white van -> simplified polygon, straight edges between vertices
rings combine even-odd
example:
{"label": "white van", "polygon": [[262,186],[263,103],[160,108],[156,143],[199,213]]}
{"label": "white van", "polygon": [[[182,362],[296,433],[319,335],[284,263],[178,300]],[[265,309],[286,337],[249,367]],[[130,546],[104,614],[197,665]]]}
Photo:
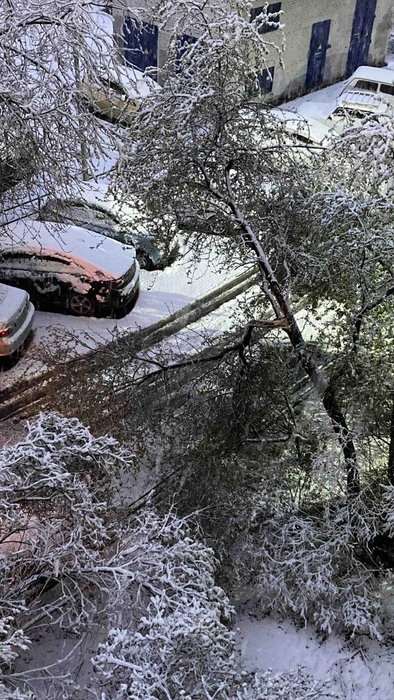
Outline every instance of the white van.
{"label": "white van", "polygon": [[388,69],[365,66],[360,66],[348,80],[339,97],[339,103],[344,107],[348,101],[352,106],[356,103],[367,106],[369,104],[371,113],[377,111],[380,102],[388,104],[394,108],[394,71]]}

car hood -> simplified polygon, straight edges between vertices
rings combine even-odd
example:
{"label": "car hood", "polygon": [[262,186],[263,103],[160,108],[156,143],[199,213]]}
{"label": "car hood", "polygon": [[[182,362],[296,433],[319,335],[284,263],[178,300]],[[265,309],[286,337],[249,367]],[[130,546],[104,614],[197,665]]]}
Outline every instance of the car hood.
{"label": "car hood", "polygon": [[95,277],[99,272],[99,277],[117,278],[121,277],[129,270],[135,259],[135,248],[126,248],[119,242],[77,226],[46,222],[35,221],[26,219],[4,227],[0,232],[0,247],[4,250],[22,251],[56,254],[83,269],[87,275]]}
{"label": "car hood", "polygon": [[277,107],[271,110],[271,114],[283,125],[288,133],[291,134],[303,136],[315,144],[323,146],[330,136],[330,132],[328,127],[318,120],[311,117]]}
{"label": "car hood", "polygon": [[28,294],[23,290],[0,283],[0,326],[7,324],[15,318],[27,304],[28,300]]}
{"label": "car hood", "polygon": [[389,106],[380,95],[371,94],[371,92],[353,89],[349,89],[338,98],[338,106],[341,107],[351,109],[358,109],[373,113],[385,113],[390,110]]}

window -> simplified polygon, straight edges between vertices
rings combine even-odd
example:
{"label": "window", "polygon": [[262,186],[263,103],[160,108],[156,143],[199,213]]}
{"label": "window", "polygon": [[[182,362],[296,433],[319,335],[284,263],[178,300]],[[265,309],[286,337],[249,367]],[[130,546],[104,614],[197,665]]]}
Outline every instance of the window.
{"label": "window", "polygon": [[[148,68],[157,66],[158,50],[158,26],[148,23],[139,21],[130,17],[126,17],[124,24],[124,38],[125,42],[124,49],[124,55],[126,63],[130,64],[143,72]],[[150,73],[151,77],[153,77],[153,73]]]}
{"label": "window", "polygon": [[380,92],[384,93],[385,94],[394,95],[394,87],[393,85],[381,84],[380,87]]}
{"label": "window", "polygon": [[[269,24],[264,22],[259,28],[259,32],[261,34],[270,32],[278,30],[278,24],[280,20],[281,2],[277,3],[273,3],[269,4],[267,10],[268,20]],[[251,13],[250,20],[252,21],[256,19],[259,15],[263,13],[264,6],[260,6],[262,7],[252,8]]]}
{"label": "window", "polygon": [[296,140],[297,141],[304,145],[305,145],[309,146],[314,144],[314,142],[312,139],[300,134],[301,133],[295,132],[297,133],[292,134]]}
{"label": "window", "polygon": [[261,98],[261,94],[266,94],[272,92],[274,76],[274,67],[270,67],[269,69],[264,69],[256,74],[251,74],[248,79],[246,86],[246,91],[249,98],[253,99],[257,99]]}
{"label": "window", "polygon": [[338,108],[330,115],[329,119],[331,120],[336,118],[340,118],[344,119],[348,121],[351,119],[357,119],[362,120],[366,115],[366,113],[356,109],[351,108],[346,106],[345,108]]}
{"label": "window", "polygon": [[377,91],[378,84],[374,82],[366,80],[358,80],[355,85],[354,88],[356,89],[374,92],[378,92]]}
{"label": "window", "polygon": [[177,46],[177,52],[176,63],[175,68],[178,73],[181,69],[181,62],[184,54],[191,45],[196,44],[197,38],[191,35],[183,34],[178,37]]}
{"label": "window", "polygon": [[37,259],[35,253],[27,253],[16,250],[14,251],[5,251],[1,253],[0,259],[1,263],[4,263],[6,267],[13,270],[18,269],[22,270],[29,269],[35,265]]}
{"label": "window", "polygon": [[272,92],[274,76],[274,67],[268,68],[270,69],[265,69],[259,73],[257,77],[260,89],[262,93],[266,94]]}

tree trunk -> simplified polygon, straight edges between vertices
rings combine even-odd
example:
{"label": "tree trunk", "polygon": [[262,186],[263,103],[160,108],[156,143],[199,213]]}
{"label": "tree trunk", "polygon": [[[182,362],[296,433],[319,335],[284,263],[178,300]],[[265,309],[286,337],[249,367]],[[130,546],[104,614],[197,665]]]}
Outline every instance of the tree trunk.
{"label": "tree trunk", "polygon": [[298,356],[304,369],[308,375],[322,401],[324,408],[330,419],[334,430],[338,438],[343,454],[347,476],[347,491],[349,498],[352,498],[360,492],[359,476],[357,464],[357,458],[355,446],[343,412],[338,404],[333,390],[327,378],[324,373],[318,366],[311,356],[305,345],[301,332],[294,318],[291,308],[288,311],[290,321],[288,334],[292,345]]}
{"label": "tree trunk", "polygon": [[389,449],[388,462],[387,473],[390,484],[394,486],[394,391],[391,395],[392,397],[392,407],[390,427],[390,440]]}
{"label": "tree trunk", "polygon": [[337,435],[344,459],[347,476],[347,493],[349,498],[355,497],[360,491],[360,487],[355,446],[343,412],[338,404],[333,390],[326,376],[313,359],[305,344],[302,334],[294,316],[291,304],[285,296],[266,255],[262,245],[237,205],[232,191],[229,173],[230,165],[227,175],[227,189],[229,196],[229,205],[243,233],[244,239],[256,254],[257,262],[261,275],[262,288],[270,302],[277,317],[286,320],[286,324],[280,324],[288,335],[292,346],[296,353],[303,367],[313,384],[331,421],[334,431]]}

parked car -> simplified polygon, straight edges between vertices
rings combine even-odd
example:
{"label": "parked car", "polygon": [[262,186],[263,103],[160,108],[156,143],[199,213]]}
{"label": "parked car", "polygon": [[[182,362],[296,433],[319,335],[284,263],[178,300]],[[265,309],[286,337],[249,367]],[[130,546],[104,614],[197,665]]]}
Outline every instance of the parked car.
{"label": "parked car", "polygon": [[35,309],[33,305],[30,301],[29,296],[25,291],[0,283],[0,358],[10,358],[18,354],[23,347],[26,340],[31,332]]}
{"label": "parked car", "polygon": [[285,133],[301,145],[311,148],[317,149],[326,147],[331,137],[330,129],[319,121],[313,118],[303,116],[295,112],[278,107],[271,110],[271,113],[283,127]]}
{"label": "parked car", "polygon": [[375,96],[379,101],[384,102],[394,107],[394,71],[387,69],[368,66],[360,66],[348,80],[340,94],[340,102],[345,105],[346,101],[353,103],[358,100],[362,101],[362,97]]}
{"label": "parked car", "polygon": [[118,121],[125,124],[131,124],[143,98],[153,90],[161,89],[151,78],[144,76],[142,72],[131,66],[124,66],[119,64],[115,67],[107,67],[105,71],[97,75],[93,78],[86,76],[82,84],[82,92],[89,105],[90,109],[97,115],[110,121]]}
{"label": "parked car", "polygon": [[139,268],[134,248],[126,248],[116,241],[79,227],[26,219],[4,227],[0,233],[0,280],[26,290],[38,307],[55,307],[83,316],[99,315],[112,316],[130,307],[137,297],[139,288]]}
{"label": "parked car", "polygon": [[40,220],[66,223],[76,225],[116,240],[128,246],[135,246],[137,258],[141,268],[149,270],[163,269],[174,262],[178,256],[180,249],[178,236],[174,233],[169,235],[163,241],[154,235],[122,221],[114,212],[115,206],[107,201],[96,198],[94,203],[80,199],[70,200],[48,200],[39,212]]}
{"label": "parked car", "polygon": [[332,130],[333,135],[335,134],[340,135],[346,128],[361,125],[366,118],[376,120],[380,122],[387,118],[391,118],[392,114],[391,108],[387,104],[379,102],[374,103],[373,99],[368,99],[363,103],[357,102],[351,103],[348,99],[344,102],[339,102],[338,106],[331,112],[327,118],[321,121]]}
{"label": "parked car", "polygon": [[393,118],[393,108],[387,103],[370,93],[364,93],[348,92],[338,98],[336,106],[326,111],[325,116],[318,116],[314,119],[329,129],[332,137],[340,135],[347,127],[361,125],[366,118],[381,121]]}

